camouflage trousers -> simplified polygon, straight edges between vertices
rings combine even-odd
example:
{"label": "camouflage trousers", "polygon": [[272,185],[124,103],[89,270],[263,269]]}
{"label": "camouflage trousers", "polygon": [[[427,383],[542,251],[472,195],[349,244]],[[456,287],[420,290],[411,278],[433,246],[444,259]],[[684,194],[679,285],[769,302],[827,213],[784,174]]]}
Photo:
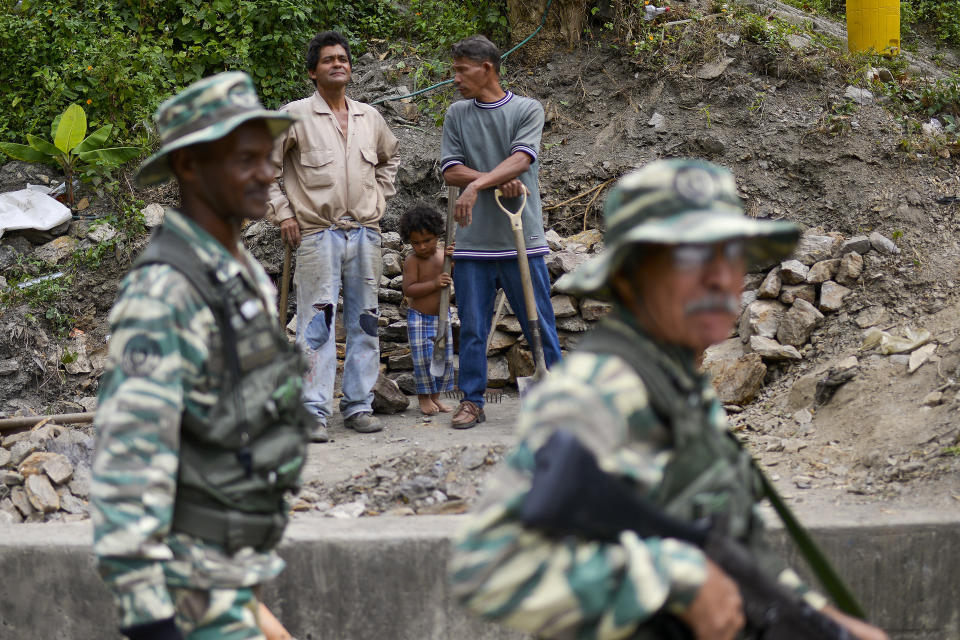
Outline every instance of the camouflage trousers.
{"label": "camouflage trousers", "polygon": [[256,590],[251,588],[198,590],[185,588],[168,587],[176,608],[176,623],[186,640],[266,640],[259,627],[259,599]]}

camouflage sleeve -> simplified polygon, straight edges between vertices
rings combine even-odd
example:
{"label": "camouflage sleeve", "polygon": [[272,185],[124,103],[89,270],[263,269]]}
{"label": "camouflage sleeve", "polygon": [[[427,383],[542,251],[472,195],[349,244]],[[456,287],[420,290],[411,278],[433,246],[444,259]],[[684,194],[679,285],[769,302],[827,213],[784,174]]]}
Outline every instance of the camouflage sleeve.
{"label": "camouflage sleeve", "polygon": [[645,442],[642,434],[655,432],[659,423],[647,403],[646,392],[640,380],[621,359],[573,353],[525,402],[520,421],[520,443],[486,491],[484,500],[455,543],[451,565],[451,578],[455,594],[468,609],[483,617],[547,638],[565,635],[603,639],[628,637],[658,610],[682,611],[693,599],[706,577],[705,557],[697,547],[672,539],[642,538],[625,531],[614,544],[572,538],[552,539],[520,526],[519,511],[530,486],[535,452],[557,428],[572,431],[597,454],[599,463],[605,470],[629,476],[648,487],[656,484],[662,472],[664,451],[654,442]]}
{"label": "camouflage sleeve", "polygon": [[91,500],[94,529],[94,550],[102,577],[116,598],[122,628],[171,617],[174,611],[160,562],[174,557],[165,540],[171,524],[178,466],[179,426],[185,403],[185,382],[195,375],[206,354],[203,313],[213,317],[184,277],[170,267],[158,265],[139,269],[129,274],[111,314],[108,365],[100,383],[98,411],[96,416],[97,446],[94,462]]}

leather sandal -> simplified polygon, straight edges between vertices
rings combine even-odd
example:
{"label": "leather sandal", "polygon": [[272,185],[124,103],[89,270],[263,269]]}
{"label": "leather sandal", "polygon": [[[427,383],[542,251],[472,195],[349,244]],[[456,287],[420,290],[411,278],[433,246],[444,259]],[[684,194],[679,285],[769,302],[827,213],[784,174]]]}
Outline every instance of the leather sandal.
{"label": "leather sandal", "polygon": [[455,429],[469,429],[485,421],[485,415],[483,409],[471,401],[467,400],[462,400],[451,418],[451,427]]}

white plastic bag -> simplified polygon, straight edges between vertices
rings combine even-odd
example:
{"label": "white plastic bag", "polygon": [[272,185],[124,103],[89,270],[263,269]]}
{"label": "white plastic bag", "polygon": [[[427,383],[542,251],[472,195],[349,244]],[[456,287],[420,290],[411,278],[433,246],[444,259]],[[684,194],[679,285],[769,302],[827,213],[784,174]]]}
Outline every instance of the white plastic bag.
{"label": "white plastic bag", "polygon": [[34,189],[25,189],[17,191],[9,192],[0,194],[0,238],[7,231],[25,229],[48,230],[70,220],[72,216],[70,209],[55,199]]}

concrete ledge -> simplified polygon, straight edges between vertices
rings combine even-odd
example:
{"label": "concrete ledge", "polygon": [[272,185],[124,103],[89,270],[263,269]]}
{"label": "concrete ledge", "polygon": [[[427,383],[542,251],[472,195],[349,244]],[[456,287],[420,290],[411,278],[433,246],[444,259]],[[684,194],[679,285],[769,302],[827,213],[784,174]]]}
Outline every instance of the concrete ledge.
{"label": "concrete ledge", "polygon": [[[467,640],[518,640],[524,636],[476,621],[459,610],[448,594],[445,573],[450,538],[463,516],[342,520],[306,518],[293,522],[280,550],[289,566],[282,576],[265,590],[265,599],[299,640],[416,640],[460,638]],[[886,628],[894,640],[941,640],[960,637],[960,616],[956,605],[960,591],[960,527],[944,513],[892,513],[879,520],[847,511],[826,514],[802,514],[820,543],[853,588],[874,621]],[[90,551],[92,535],[89,522],[69,524],[15,525],[0,526],[0,637],[22,640],[99,640],[118,637],[111,598],[97,576]],[[770,531],[773,543],[782,550],[788,547],[782,529]],[[792,549],[785,554],[797,565]]]}

